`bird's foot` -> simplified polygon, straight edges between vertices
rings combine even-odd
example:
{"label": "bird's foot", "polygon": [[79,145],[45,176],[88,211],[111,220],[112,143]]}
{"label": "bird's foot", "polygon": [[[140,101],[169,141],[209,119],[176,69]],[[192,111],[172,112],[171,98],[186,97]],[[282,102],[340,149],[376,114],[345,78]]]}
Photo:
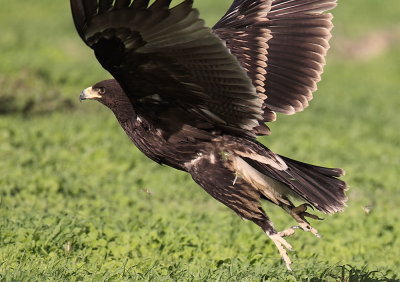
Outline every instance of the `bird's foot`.
{"label": "bird's foot", "polygon": [[280,232],[278,232],[279,236],[284,237],[288,237],[294,234],[295,232],[295,228],[296,230],[297,226],[295,226],[284,230]]}
{"label": "bird's foot", "polygon": [[307,220],[306,217],[311,218],[317,220],[323,220],[323,219],[313,214],[306,212],[307,208],[309,207],[313,209],[313,207],[309,204],[302,204],[301,206],[295,207],[290,210],[290,213],[294,219],[298,222],[299,226],[293,228],[299,228],[303,230],[304,231],[310,232],[319,238],[321,237],[317,229],[313,228]]}
{"label": "bird's foot", "polygon": [[[280,232],[272,235],[268,235],[272,241],[273,241],[277,248],[282,258],[285,263],[287,269],[291,271],[291,267],[290,266],[292,263],[288,255],[287,254],[287,250],[291,251],[292,250],[292,246],[282,237],[284,237],[292,235],[295,232],[292,228],[293,233],[290,234],[290,235],[286,235],[289,233],[284,233]],[[288,230],[283,231],[284,232]]]}

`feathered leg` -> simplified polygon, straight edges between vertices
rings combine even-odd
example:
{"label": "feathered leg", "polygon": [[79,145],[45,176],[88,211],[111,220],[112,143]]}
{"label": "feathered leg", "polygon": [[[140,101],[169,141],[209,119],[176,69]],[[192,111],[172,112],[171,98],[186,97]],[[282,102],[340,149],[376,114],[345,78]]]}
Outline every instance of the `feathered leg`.
{"label": "feathered leg", "polygon": [[240,177],[233,171],[223,166],[224,160],[212,155],[205,155],[196,159],[188,165],[188,169],[195,181],[207,192],[216,199],[234,211],[240,216],[245,219],[250,220],[257,224],[263,230],[276,246],[287,268],[290,270],[291,261],[286,250],[292,250],[292,246],[283,238],[294,234],[294,229],[290,229],[279,232],[276,231],[272,223],[262,208],[260,202],[260,194],[258,190],[253,187],[241,177]]}

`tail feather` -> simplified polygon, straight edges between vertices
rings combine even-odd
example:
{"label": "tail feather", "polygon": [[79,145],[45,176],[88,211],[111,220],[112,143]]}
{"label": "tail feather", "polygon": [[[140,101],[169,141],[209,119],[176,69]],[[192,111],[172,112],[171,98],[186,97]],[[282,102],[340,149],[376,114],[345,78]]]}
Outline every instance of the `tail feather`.
{"label": "tail feather", "polygon": [[279,156],[284,160],[303,167],[307,167],[317,171],[324,175],[334,177],[341,177],[345,175],[345,171],[343,169],[339,168],[329,168],[318,166],[311,165],[306,163],[295,160],[283,156]]}
{"label": "tail feather", "polygon": [[341,211],[346,207],[347,198],[345,194],[347,187],[346,183],[337,178],[344,175],[344,170],[337,168],[327,168],[304,163],[290,159],[285,157],[279,156],[287,165],[287,170],[278,170],[266,164],[263,164],[254,160],[255,159],[246,158],[246,162],[264,174],[277,180],[289,186],[295,195],[307,201],[317,209],[325,213],[333,213]]}
{"label": "tail feather", "polygon": [[347,196],[346,198],[345,191],[347,190],[347,186],[345,182],[337,178],[343,175],[344,173],[343,169],[333,168],[328,168],[316,166],[300,162],[287,158],[282,157],[289,167],[288,172],[294,179],[290,184],[295,188],[297,193],[308,201],[319,210],[326,213],[332,213],[342,211],[346,206]]}

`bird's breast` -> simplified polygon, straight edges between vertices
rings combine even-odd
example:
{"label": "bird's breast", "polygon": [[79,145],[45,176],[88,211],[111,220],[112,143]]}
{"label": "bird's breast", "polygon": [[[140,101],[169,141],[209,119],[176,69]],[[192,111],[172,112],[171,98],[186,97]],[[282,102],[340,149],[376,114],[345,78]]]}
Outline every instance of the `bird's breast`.
{"label": "bird's breast", "polygon": [[193,160],[202,145],[198,143],[189,142],[185,142],[171,138],[171,135],[164,131],[164,129],[146,121],[143,117],[138,117],[134,120],[121,123],[122,127],[131,140],[136,146],[141,151],[148,157],[159,164],[164,164],[173,167],[177,169],[186,171],[185,164],[188,161]]}

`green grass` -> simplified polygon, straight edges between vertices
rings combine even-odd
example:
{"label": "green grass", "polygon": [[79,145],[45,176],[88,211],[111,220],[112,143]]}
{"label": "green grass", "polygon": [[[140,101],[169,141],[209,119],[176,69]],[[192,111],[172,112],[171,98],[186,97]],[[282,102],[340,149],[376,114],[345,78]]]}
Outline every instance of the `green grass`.
{"label": "green grass", "polygon": [[[369,60],[352,61],[337,54],[331,56],[315,100],[307,111],[290,117],[280,115],[278,121],[271,125],[273,135],[261,140],[274,151],[293,158],[321,165],[344,167],[347,172],[346,180],[350,186],[348,207],[344,213],[327,217],[325,221],[314,223],[324,237],[320,240],[302,232],[289,239],[296,251],[290,254],[294,261],[292,273],[286,271],[271,241],[252,223],[243,221],[228,209],[211,198],[186,175],[166,167],[161,167],[147,159],[132,145],[109,111],[97,103],[78,103],[77,99],[81,89],[108,76],[99,66],[87,48],[80,41],[73,28],[69,13],[68,1],[41,0],[9,1],[0,0],[0,25],[2,29],[0,46],[0,281],[130,281],[134,280],[257,281],[391,281],[400,281],[400,217],[398,206],[400,199],[400,141],[398,108],[400,104],[398,81],[400,74],[400,49],[394,45]],[[374,0],[342,1],[335,11],[336,34],[341,38],[359,38],[368,33],[399,25],[397,0],[373,1]],[[197,2],[208,22],[215,22],[230,3],[201,0]],[[265,203],[265,208],[279,230],[291,226],[295,223],[279,208]]]}

